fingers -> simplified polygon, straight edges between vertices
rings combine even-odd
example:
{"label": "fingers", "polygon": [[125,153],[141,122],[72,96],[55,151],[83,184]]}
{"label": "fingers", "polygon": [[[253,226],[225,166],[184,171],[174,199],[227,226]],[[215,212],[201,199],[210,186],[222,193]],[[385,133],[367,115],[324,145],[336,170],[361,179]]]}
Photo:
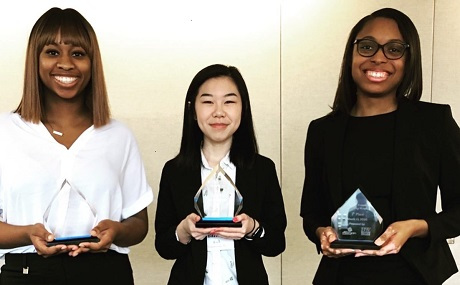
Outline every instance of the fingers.
{"label": "fingers", "polygon": [[333,241],[337,240],[337,236],[334,230],[330,227],[324,227],[319,230],[319,234],[321,245],[322,252],[325,256],[333,258],[338,258],[360,252],[360,250],[353,249],[347,248],[333,248],[330,246]]}
{"label": "fingers", "polygon": [[375,240],[375,244],[380,246],[387,242],[389,240],[398,232],[396,230],[391,224],[386,230],[380,237]]}

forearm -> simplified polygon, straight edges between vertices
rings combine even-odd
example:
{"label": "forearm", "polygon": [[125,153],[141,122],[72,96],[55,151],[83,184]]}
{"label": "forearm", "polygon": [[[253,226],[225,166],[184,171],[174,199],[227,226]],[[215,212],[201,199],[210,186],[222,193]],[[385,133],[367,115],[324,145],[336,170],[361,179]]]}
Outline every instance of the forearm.
{"label": "forearm", "polygon": [[428,235],[428,231],[429,229],[428,224],[425,220],[417,219],[412,219],[414,220],[409,220],[411,227],[411,233],[412,231],[411,237],[417,237],[422,238],[427,236]]}
{"label": "forearm", "polygon": [[185,218],[177,227],[176,230],[176,234],[179,241],[180,242],[183,244],[188,244],[191,240],[192,238],[191,233],[189,233],[184,225],[186,222]]}
{"label": "forearm", "polygon": [[32,244],[30,237],[32,230],[33,225],[27,226],[19,226],[11,225],[0,221],[0,248],[4,249],[24,246]]}
{"label": "forearm", "polygon": [[148,231],[148,220],[147,209],[145,208],[136,214],[126,219],[121,222],[115,238],[113,242],[115,244],[122,247],[128,247],[142,242],[146,235]]}

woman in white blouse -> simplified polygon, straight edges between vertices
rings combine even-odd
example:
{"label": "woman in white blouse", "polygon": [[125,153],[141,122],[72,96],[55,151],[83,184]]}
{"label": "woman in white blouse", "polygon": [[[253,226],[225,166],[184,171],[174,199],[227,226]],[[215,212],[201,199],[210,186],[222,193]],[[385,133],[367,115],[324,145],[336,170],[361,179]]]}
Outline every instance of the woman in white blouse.
{"label": "woman in white blouse", "polygon": [[[1,267],[0,284],[134,284],[131,265],[128,257],[129,247],[142,241],[148,231],[148,220],[146,208],[153,200],[153,194],[146,178],[136,141],[130,130],[120,123],[111,119],[103,73],[101,56],[95,32],[83,16],[73,9],[52,8],[40,17],[31,31],[27,50],[24,89],[22,99],[15,112],[0,115],[0,208],[3,215],[0,225],[0,255],[5,255],[5,265]],[[93,243],[74,239],[75,235],[93,236]],[[48,244],[54,240],[54,245]]]}

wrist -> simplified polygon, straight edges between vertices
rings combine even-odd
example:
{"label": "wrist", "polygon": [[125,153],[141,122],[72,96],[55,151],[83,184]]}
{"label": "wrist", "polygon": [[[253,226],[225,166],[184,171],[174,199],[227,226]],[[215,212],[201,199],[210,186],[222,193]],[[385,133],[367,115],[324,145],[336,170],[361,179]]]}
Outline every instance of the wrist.
{"label": "wrist", "polygon": [[257,227],[257,221],[253,218],[251,218],[253,222],[253,224],[251,230],[248,232],[247,232],[245,236],[252,236],[252,235],[256,229]]}
{"label": "wrist", "polygon": [[413,228],[412,237],[426,237],[428,233],[428,224],[425,220],[421,219],[416,219],[418,220],[413,220]]}
{"label": "wrist", "polygon": [[245,236],[245,239],[248,240],[253,241],[251,240],[257,239],[263,237],[263,236],[265,232],[263,227],[255,220],[255,226],[254,224],[255,229]]}
{"label": "wrist", "polygon": [[186,230],[183,225],[183,222],[181,222],[176,228],[175,233],[177,241],[185,245],[191,242],[192,237],[191,236]]}

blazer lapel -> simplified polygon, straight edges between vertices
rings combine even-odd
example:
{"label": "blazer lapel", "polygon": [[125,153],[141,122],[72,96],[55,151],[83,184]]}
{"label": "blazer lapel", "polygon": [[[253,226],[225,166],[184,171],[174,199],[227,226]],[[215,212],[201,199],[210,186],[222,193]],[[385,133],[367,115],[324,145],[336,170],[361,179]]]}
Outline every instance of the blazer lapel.
{"label": "blazer lapel", "polygon": [[413,162],[417,161],[414,155],[414,147],[416,146],[419,137],[420,127],[417,123],[417,107],[406,99],[402,99],[398,104],[398,109],[396,113],[396,116],[394,132],[394,148],[392,194],[392,217],[393,221],[397,217],[399,219],[404,218],[402,213],[407,213],[407,211],[397,211],[399,210],[408,208],[413,202],[406,197],[411,197],[413,196],[406,193],[412,191],[413,179],[419,179],[412,175],[413,171]]}

